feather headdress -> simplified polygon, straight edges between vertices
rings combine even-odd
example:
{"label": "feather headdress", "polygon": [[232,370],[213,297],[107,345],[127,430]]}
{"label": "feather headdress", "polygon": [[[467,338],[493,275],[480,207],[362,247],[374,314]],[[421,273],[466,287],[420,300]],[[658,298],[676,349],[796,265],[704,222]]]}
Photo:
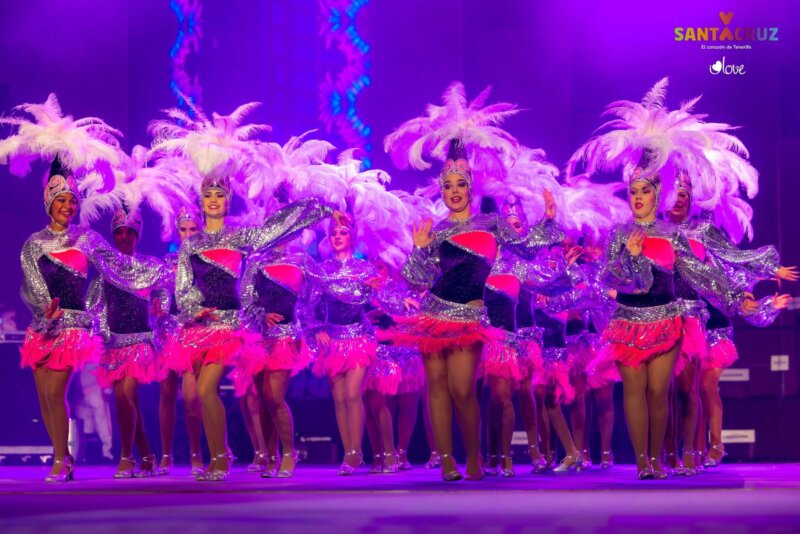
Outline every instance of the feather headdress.
{"label": "feather headdress", "polygon": [[467,100],[464,84],[455,81],[444,92],[442,105],[428,104],[425,115],[405,122],[384,139],[384,149],[390,154],[395,165],[401,169],[409,167],[420,170],[430,169],[431,160],[447,161],[452,141],[456,140],[463,149],[475,180],[472,197],[478,202],[484,188],[493,181],[502,180],[507,176],[506,163],[515,160],[519,150],[519,144],[513,136],[498,126],[506,119],[519,111],[515,104],[503,103],[485,105],[491,90],[489,86],[471,101]]}

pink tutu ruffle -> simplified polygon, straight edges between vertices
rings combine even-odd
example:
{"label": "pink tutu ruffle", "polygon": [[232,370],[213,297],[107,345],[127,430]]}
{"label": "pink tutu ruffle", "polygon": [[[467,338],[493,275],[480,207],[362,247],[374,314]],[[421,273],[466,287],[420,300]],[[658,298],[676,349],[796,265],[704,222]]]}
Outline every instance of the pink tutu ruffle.
{"label": "pink tutu ruffle", "polygon": [[616,382],[620,382],[621,378],[619,371],[613,358],[613,354],[608,345],[598,350],[595,358],[587,364],[587,386],[591,389],[600,389]]}
{"label": "pink tutu ruffle", "polygon": [[587,339],[582,337],[575,340],[571,340],[567,342],[568,359],[571,377],[575,377],[587,373],[587,366],[597,357],[597,352]]}
{"label": "pink tutu ruffle", "polygon": [[528,339],[519,341],[520,351],[519,365],[520,375],[520,380],[524,381],[530,378],[535,381],[535,377],[541,374],[544,364],[542,356],[542,347],[539,341],[532,339]]}
{"label": "pink tutu ruffle", "polygon": [[410,393],[419,391],[426,386],[426,377],[424,365],[420,355],[406,358],[401,364],[401,374],[402,380],[398,390],[398,394]]}
{"label": "pink tutu ruffle", "polygon": [[400,366],[393,360],[386,358],[376,358],[367,373],[363,386],[363,391],[376,391],[384,395],[397,395],[402,379],[402,372]]}
{"label": "pink tutu ruffle", "polygon": [[447,349],[470,347],[478,343],[483,343],[502,339],[502,331],[496,332],[493,328],[484,326],[478,321],[450,321],[427,315],[416,315],[408,317],[394,316],[393,320],[397,323],[396,327],[377,332],[380,341],[390,341],[395,344],[417,348],[426,357],[432,354],[440,354]]}
{"label": "pink tutu ruffle", "polygon": [[212,327],[199,325],[182,327],[178,335],[171,338],[164,349],[163,364],[166,368],[180,373],[192,371],[194,364],[208,365],[212,364],[231,365],[242,351],[244,334],[242,330],[222,327]]}
{"label": "pink tutu ruffle", "polygon": [[603,334],[603,341],[610,344],[611,355],[612,359],[625,366],[637,368],[641,364],[672,349],[681,337],[683,326],[683,320],[681,316],[676,316],[655,321],[643,323],[634,322],[616,318],[611,321]]}
{"label": "pink tutu ruffle", "polygon": [[478,368],[477,376],[482,378],[492,376],[512,380],[516,382],[522,379],[522,375],[518,363],[519,355],[517,349],[503,342],[492,341],[484,344],[482,356]]}
{"label": "pink tutu ruffle", "polygon": [[733,342],[728,339],[721,339],[708,347],[708,352],[707,356],[702,363],[702,368],[715,369],[725,369],[731,367],[738,359],[738,352]]}
{"label": "pink tutu ruffle", "polygon": [[248,332],[245,336],[244,351],[247,355],[248,364],[246,368],[251,377],[264,371],[291,371],[291,376],[295,376],[312,362],[312,353],[304,340],[290,337],[273,337],[263,338],[260,334]]}
{"label": "pink tutu ruffle", "polygon": [[21,354],[21,367],[30,367],[34,370],[43,367],[53,370],[64,371],[72,369],[77,370],[83,368],[87,363],[98,362],[104,351],[103,343],[100,337],[91,335],[87,330],[80,328],[68,328],[63,330],[56,336],[50,336],[36,332],[29,328],[26,332],[24,340],[20,350]]}
{"label": "pink tutu ruffle", "polygon": [[367,336],[358,336],[353,338],[341,339],[332,338],[328,347],[320,349],[318,357],[312,368],[313,373],[318,376],[326,376],[330,378],[356,368],[370,366],[375,358],[377,350],[377,344],[374,338]]}
{"label": "pink tutu ruffle", "polygon": [[234,366],[233,368],[226,376],[230,381],[234,389],[234,396],[238,398],[245,396],[249,388],[254,385],[253,376],[249,374],[242,368],[238,366]]}
{"label": "pink tutu ruffle", "polygon": [[574,401],[575,395],[575,391],[570,381],[570,367],[568,362],[559,360],[555,361],[545,361],[544,366],[541,373],[534,378],[534,384],[538,386],[544,386],[547,391],[547,395],[553,395],[554,403],[558,405],[570,404]]}
{"label": "pink tutu ruffle", "polygon": [[681,349],[681,355],[689,361],[701,361],[706,358],[707,348],[706,333],[704,325],[701,319],[692,315],[684,318],[683,327],[683,337]]}
{"label": "pink tutu ruffle", "polygon": [[103,388],[110,388],[117,382],[125,378],[134,378],[141,384],[146,384],[159,380],[160,376],[159,368],[156,362],[155,351],[151,343],[138,343],[124,347],[107,348],[100,361],[100,365],[93,371],[98,380],[98,384]]}

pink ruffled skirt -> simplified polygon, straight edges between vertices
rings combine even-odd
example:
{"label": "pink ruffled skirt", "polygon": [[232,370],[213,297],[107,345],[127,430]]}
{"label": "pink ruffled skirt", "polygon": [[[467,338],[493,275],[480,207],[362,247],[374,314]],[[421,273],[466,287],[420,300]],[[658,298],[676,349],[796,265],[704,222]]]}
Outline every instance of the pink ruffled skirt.
{"label": "pink ruffled skirt", "polygon": [[586,370],[587,374],[587,385],[589,389],[600,389],[616,382],[620,382],[621,378],[619,371],[613,357],[613,352],[609,346],[604,346],[597,350],[595,358],[587,364]]}
{"label": "pink ruffled skirt", "polygon": [[367,373],[363,386],[363,391],[375,391],[385,395],[397,395],[402,381],[402,370],[400,366],[391,356],[391,354],[379,347],[377,356],[374,360]]}
{"label": "pink ruffled skirt", "polygon": [[110,388],[117,382],[125,378],[134,378],[141,384],[145,384],[160,380],[160,371],[156,361],[155,350],[151,343],[143,342],[121,347],[107,348],[94,372],[100,386],[104,388]]}
{"label": "pink ruffled skirt", "polygon": [[723,329],[710,330],[708,333],[708,352],[706,357],[702,363],[702,367],[708,369],[726,369],[732,366],[738,359],[738,352],[732,338],[732,329],[727,328]]}
{"label": "pink ruffled skirt", "polygon": [[520,380],[523,381],[530,379],[535,380],[535,377],[542,373],[544,365],[542,354],[542,346],[541,341],[535,338],[519,339],[519,360]]}
{"label": "pink ruffled skirt", "polygon": [[514,342],[508,340],[498,341],[493,340],[484,344],[481,359],[478,368],[478,377],[492,377],[502,378],[516,382],[520,381],[523,375],[520,369],[519,360],[519,350]]}
{"label": "pink ruffled skirt", "polygon": [[[538,375],[534,376],[534,385],[546,387],[546,396],[552,396],[556,405],[563,405],[573,403],[575,396],[575,391],[570,380],[570,365],[567,357],[556,359],[549,358],[545,355],[542,371]],[[545,354],[549,350],[560,350],[558,349],[545,349]]]}
{"label": "pink ruffled skirt", "polygon": [[196,326],[186,326],[181,329],[178,335],[169,339],[164,350],[163,360],[166,368],[180,373],[191,372],[195,364],[205,365],[218,364],[225,366],[234,362],[242,352],[244,335],[243,330],[225,326],[212,326],[198,325]]}
{"label": "pink ruffled skirt", "polygon": [[420,391],[426,386],[426,375],[424,365],[421,356],[418,351],[412,350],[404,347],[400,347],[402,353],[397,359],[401,369],[402,380],[398,390],[398,394],[411,393]]}
{"label": "pink ruffled skirt", "polygon": [[104,351],[102,339],[89,333],[85,328],[67,328],[61,331],[57,336],[51,336],[36,332],[28,327],[21,349],[21,367],[30,367],[35,370],[42,367],[58,371],[77,370],[83,368],[86,364],[99,361]]}
{"label": "pink ruffled skirt", "polygon": [[319,349],[318,357],[312,368],[313,373],[318,376],[325,376],[332,378],[337,375],[345,373],[350,370],[362,367],[369,367],[375,359],[378,345],[373,336],[366,335],[342,339],[331,337],[330,346]]}
{"label": "pink ruffled skirt", "polygon": [[291,337],[270,337],[264,338],[261,334],[248,332],[245,336],[244,351],[247,355],[246,360],[248,361],[247,372],[252,376],[263,372],[290,371],[293,377],[309,365],[312,360],[312,354],[304,339]]}

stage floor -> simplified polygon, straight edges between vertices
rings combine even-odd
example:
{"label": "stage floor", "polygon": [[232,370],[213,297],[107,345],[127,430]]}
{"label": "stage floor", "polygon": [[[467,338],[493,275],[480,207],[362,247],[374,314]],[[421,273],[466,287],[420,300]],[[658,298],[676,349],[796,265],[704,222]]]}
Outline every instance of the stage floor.
{"label": "stage floor", "polygon": [[248,531],[273,532],[434,532],[456,529],[472,532],[571,531],[577,530],[677,532],[686,530],[733,533],[744,532],[800,532],[800,464],[728,464],[695,477],[641,482],[635,479],[633,466],[617,466],[607,472],[596,468],[582,473],[530,475],[526,465],[517,466],[518,477],[510,479],[488,478],[482,482],[443,483],[437,473],[420,468],[394,475],[366,475],[366,468],[354,477],[338,477],[334,468],[301,465],[294,479],[268,481],[237,467],[228,482],[198,483],[188,476],[188,468],[178,468],[174,475],[149,479],[111,480],[113,466],[79,467],[75,483],[48,485],[41,481],[48,470],[42,467],[0,467],[0,532],[30,532],[183,531],[224,533]]}

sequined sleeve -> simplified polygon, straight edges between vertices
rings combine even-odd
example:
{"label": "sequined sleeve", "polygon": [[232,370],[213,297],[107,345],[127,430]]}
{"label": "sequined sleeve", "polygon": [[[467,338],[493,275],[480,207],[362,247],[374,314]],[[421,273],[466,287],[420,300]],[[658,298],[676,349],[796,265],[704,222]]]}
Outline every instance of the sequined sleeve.
{"label": "sequined sleeve", "polygon": [[501,217],[497,215],[497,237],[499,242],[507,246],[516,254],[526,259],[533,259],[542,247],[551,246],[564,240],[565,235],[553,219],[544,218],[536,225],[532,226],[527,235],[521,236]]}
{"label": "sequined sleeve", "polygon": [[773,296],[768,296],[758,300],[758,306],[757,310],[751,313],[747,313],[741,312],[740,314],[746,321],[755,326],[760,327],[765,327],[771,325],[780,314],[780,310],[773,305]]}
{"label": "sequined sleeve", "polygon": [[266,311],[263,307],[256,304],[257,298],[255,287],[255,277],[259,270],[261,263],[259,256],[256,255],[249,258],[246,268],[241,280],[240,289],[243,323],[246,328],[255,331],[260,331]]}
{"label": "sequined sleeve", "polygon": [[283,207],[274,214],[266,219],[261,226],[243,227],[236,230],[236,242],[239,247],[245,250],[256,251],[279,245],[294,238],[303,230],[312,226],[333,213],[333,209],[329,206],[322,204],[317,198],[306,198]]}
{"label": "sequined sleeve", "polygon": [[621,228],[617,228],[608,242],[606,247],[603,267],[600,274],[600,280],[609,287],[623,293],[632,294],[641,294],[649,291],[653,283],[652,263],[642,253],[634,257],[628,250],[626,244],[628,234]]}
{"label": "sequined sleeve", "polygon": [[412,296],[412,291],[406,284],[389,280],[387,284],[373,291],[373,304],[385,313],[391,315],[404,315],[408,313],[405,306],[405,302],[408,297]]}
{"label": "sequined sleeve", "polygon": [[187,324],[193,321],[196,314],[202,310],[203,297],[199,289],[194,285],[192,268],[190,260],[192,252],[191,247],[191,239],[188,239],[181,244],[178,259],[178,263],[175,284],[175,296],[179,312],[178,320],[183,324]]}
{"label": "sequined sleeve", "polygon": [[46,283],[37,263],[38,257],[42,254],[37,251],[37,246],[34,240],[30,239],[23,245],[21,253],[21,265],[23,273],[23,280],[20,293],[22,299],[33,315],[33,320],[31,326],[35,331],[41,331],[47,328],[47,321],[44,316],[45,311],[51,300]]}
{"label": "sequined sleeve", "polygon": [[118,287],[133,291],[146,289],[157,285],[162,276],[163,270],[163,264],[156,258],[148,256],[132,256],[121,253],[109,245],[100,235],[88,229],[84,235],[88,246],[88,254],[92,263],[104,278]]}
{"label": "sequined sleeve", "polygon": [[409,284],[417,288],[423,289],[427,289],[431,287],[439,273],[438,256],[434,251],[438,251],[438,246],[434,243],[427,247],[420,247],[414,246],[401,271],[402,275]]}
{"label": "sequined sleeve", "polygon": [[672,241],[676,256],[675,270],[687,283],[714,306],[731,314],[735,313],[742,296],[740,291],[736,291],[731,285],[724,271],[712,263],[705,263],[699,260],[690,247],[688,240],[682,231],[678,231]]}
{"label": "sequined sleeve", "polygon": [[527,286],[538,292],[548,296],[560,294],[572,287],[574,282],[571,279],[565,262],[561,261],[553,261],[548,258],[540,258],[526,262],[519,262],[523,277],[522,282]]}
{"label": "sequined sleeve", "polygon": [[712,224],[706,223],[702,225],[703,244],[707,253],[716,261],[720,263],[727,271],[731,270],[737,285],[744,290],[751,291],[754,285],[760,280],[773,277],[780,266],[780,257],[774,246],[765,246],[750,250],[738,248],[721,230]]}
{"label": "sequined sleeve", "polygon": [[108,324],[107,304],[104,293],[102,276],[97,276],[92,281],[87,292],[87,299],[86,306],[89,313],[93,317],[94,323],[93,333],[102,337],[107,342],[109,341],[111,334]]}

